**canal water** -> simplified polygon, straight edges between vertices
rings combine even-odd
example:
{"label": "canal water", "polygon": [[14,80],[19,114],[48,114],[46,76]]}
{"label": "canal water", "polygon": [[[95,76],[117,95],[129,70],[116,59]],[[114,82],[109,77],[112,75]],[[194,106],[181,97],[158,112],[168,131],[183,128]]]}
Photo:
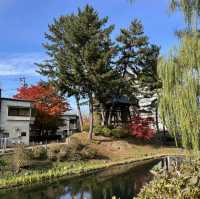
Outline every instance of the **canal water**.
{"label": "canal water", "polygon": [[155,161],[149,162],[141,166],[141,165],[136,167],[132,165],[120,166],[114,167],[94,174],[83,177],[77,177],[72,179],[66,180],[62,179],[52,183],[46,184],[42,184],[29,187],[0,192],[0,199],[111,199],[115,197],[117,199],[131,199],[138,194],[142,187],[152,179],[151,169],[161,161],[156,160]]}

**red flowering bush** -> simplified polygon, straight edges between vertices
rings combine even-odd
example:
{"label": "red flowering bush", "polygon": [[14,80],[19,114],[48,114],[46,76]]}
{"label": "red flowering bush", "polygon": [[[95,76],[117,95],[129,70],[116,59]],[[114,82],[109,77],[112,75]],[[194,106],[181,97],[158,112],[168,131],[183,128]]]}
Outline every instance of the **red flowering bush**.
{"label": "red flowering bush", "polygon": [[155,133],[155,131],[152,126],[153,126],[154,122],[154,118],[150,117],[145,117],[136,116],[132,117],[132,118],[130,126],[129,124],[130,134],[138,138],[143,138],[141,139],[149,140],[154,137]]}

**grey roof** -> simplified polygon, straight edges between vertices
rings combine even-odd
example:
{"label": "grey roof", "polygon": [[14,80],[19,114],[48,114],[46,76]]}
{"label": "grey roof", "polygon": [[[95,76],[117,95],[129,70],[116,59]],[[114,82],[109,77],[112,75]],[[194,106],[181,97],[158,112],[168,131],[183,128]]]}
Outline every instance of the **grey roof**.
{"label": "grey roof", "polygon": [[10,98],[0,98],[0,100],[13,101],[27,102],[34,102],[31,100],[20,99]]}
{"label": "grey roof", "polygon": [[66,116],[77,116],[79,115],[75,112],[69,111],[67,111],[61,115]]}

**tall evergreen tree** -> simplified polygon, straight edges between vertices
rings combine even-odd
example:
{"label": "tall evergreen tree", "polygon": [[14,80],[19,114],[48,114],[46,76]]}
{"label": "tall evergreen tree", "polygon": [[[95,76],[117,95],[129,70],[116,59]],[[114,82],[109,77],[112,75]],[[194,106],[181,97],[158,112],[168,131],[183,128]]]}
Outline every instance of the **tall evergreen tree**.
{"label": "tall evergreen tree", "polygon": [[[157,63],[159,52],[159,47],[155,45],[150,44],[148,37],[144,34],[143,25],[139,20],[135,19],[131,24],[128,29],[121,29],[121,33],[117,39],[119,46],[119,56],[118,65],[122,75],[125,79],[129,79],[132,85],[136,89],[134,89],[138,96],[141,95],[151,99],[155,95],[156,91],[159,86],[159,82],[157,72]],[[158,103],[154,100],[149,108],[152,113],[152,108],[156,108]]]}
{"label": "tall evergreen tree", "polygon": [[158,54],[159,56],[159,47],[155,45],[150,44],[149,41],[148,37],[144,34],[143,26],[141,22],[139,20],[135,19],[131,24],[129,28],[127,29],[121,29],[121,32],[117,39],[117,40],[119,44],[119,57],[118,64],[122,74],[122,76],[126,76],[127,75],[133,79],[137,80],[138,76],[145,74],[147,78],[148,77],[153,76],[152,79],[157,79],[156,69]]}
{"label": "tall evergreen tree", "polygon": [[60,17],[57,21],[56,19],[53,24],[49,26],[49,32],[45,37],[50,41],[43,46],[47,49],[47,52],[51,59],[42,64],[39,65],[40,73],[47,76],[52,80],[58,84],[61,89],[66,92],[78,96],[87,97],[89,101],[90,123],[89,138],[92,139],[93,127],[93,98],[101,86],[104,79],[109,76],[112,70],[111,62],[113,55],[114,48],[110,38],[110,34],[115,26],[104,27],[109,19],[107,18],[100,19],[96,11],[91,6],[87,5],[83,10],[79,9],[77,14],[69,15]]}
{"label": "tall evergreen tree", "polygon": [[45,60],[43,64],[37,64],[39,67],[39,72],[44,75],[48,77],[55,86],[60,90],[62,94],[67,94],[68,97],[74,96],[76,101],[77,108],[79,116],[80,128],[81,132],[83,129],[83,121],[80,106],[80,101],[81,95],[82,95],[80,86],[78,86],[80,82],[79,81],[76,77],[76,71],[74,71],[71,62],[68,61],[68,57],[70,56],[66,44],[66,39],[64,42],[64,36],[66,28],[66,24],[69,24],[74,17],[73,15],[69,16],[61,17],[60,18],[59,20],[55,20],[53,25],[49,25],[49,32],[51,33],[45,33],[45,37],[49,42],[50,43],[45,43],[44,46],[47,50],[47,54],[48,54],[50,58],[49,60]]}

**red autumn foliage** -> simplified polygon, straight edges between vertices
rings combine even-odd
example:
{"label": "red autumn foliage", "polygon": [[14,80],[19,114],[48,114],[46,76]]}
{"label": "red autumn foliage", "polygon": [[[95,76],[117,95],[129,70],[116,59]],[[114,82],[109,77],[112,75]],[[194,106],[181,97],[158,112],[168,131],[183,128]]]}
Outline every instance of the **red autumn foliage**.
{"label": "red autumn foliage", "polygon": [[67,111],[69,106],[68,104],[63,97],[57,95],[57,94],[53,86],[49,85],[41,84],[37,84],[39,85],[33,85],[29,87],[22,87],[18,89],[17,93],[14,97],[14,98],[19,99],[32,100],[34,105],[34,106],[38,112],[48,114],[46,115],[52,116],[56,116],[60,115],[66,111]]}
{"label": "red autumn foliage", "polygon": [[143,118],[139,116],[134,116],[133,118],[132,116],[131,124],[129,126],[130,130],[130,134],[138,138],[143,138],[141,139],[149,140],[154,137],[155,133],[155,131],[152,127],[152,126],[154,123],[154,118],[150,117]]}

